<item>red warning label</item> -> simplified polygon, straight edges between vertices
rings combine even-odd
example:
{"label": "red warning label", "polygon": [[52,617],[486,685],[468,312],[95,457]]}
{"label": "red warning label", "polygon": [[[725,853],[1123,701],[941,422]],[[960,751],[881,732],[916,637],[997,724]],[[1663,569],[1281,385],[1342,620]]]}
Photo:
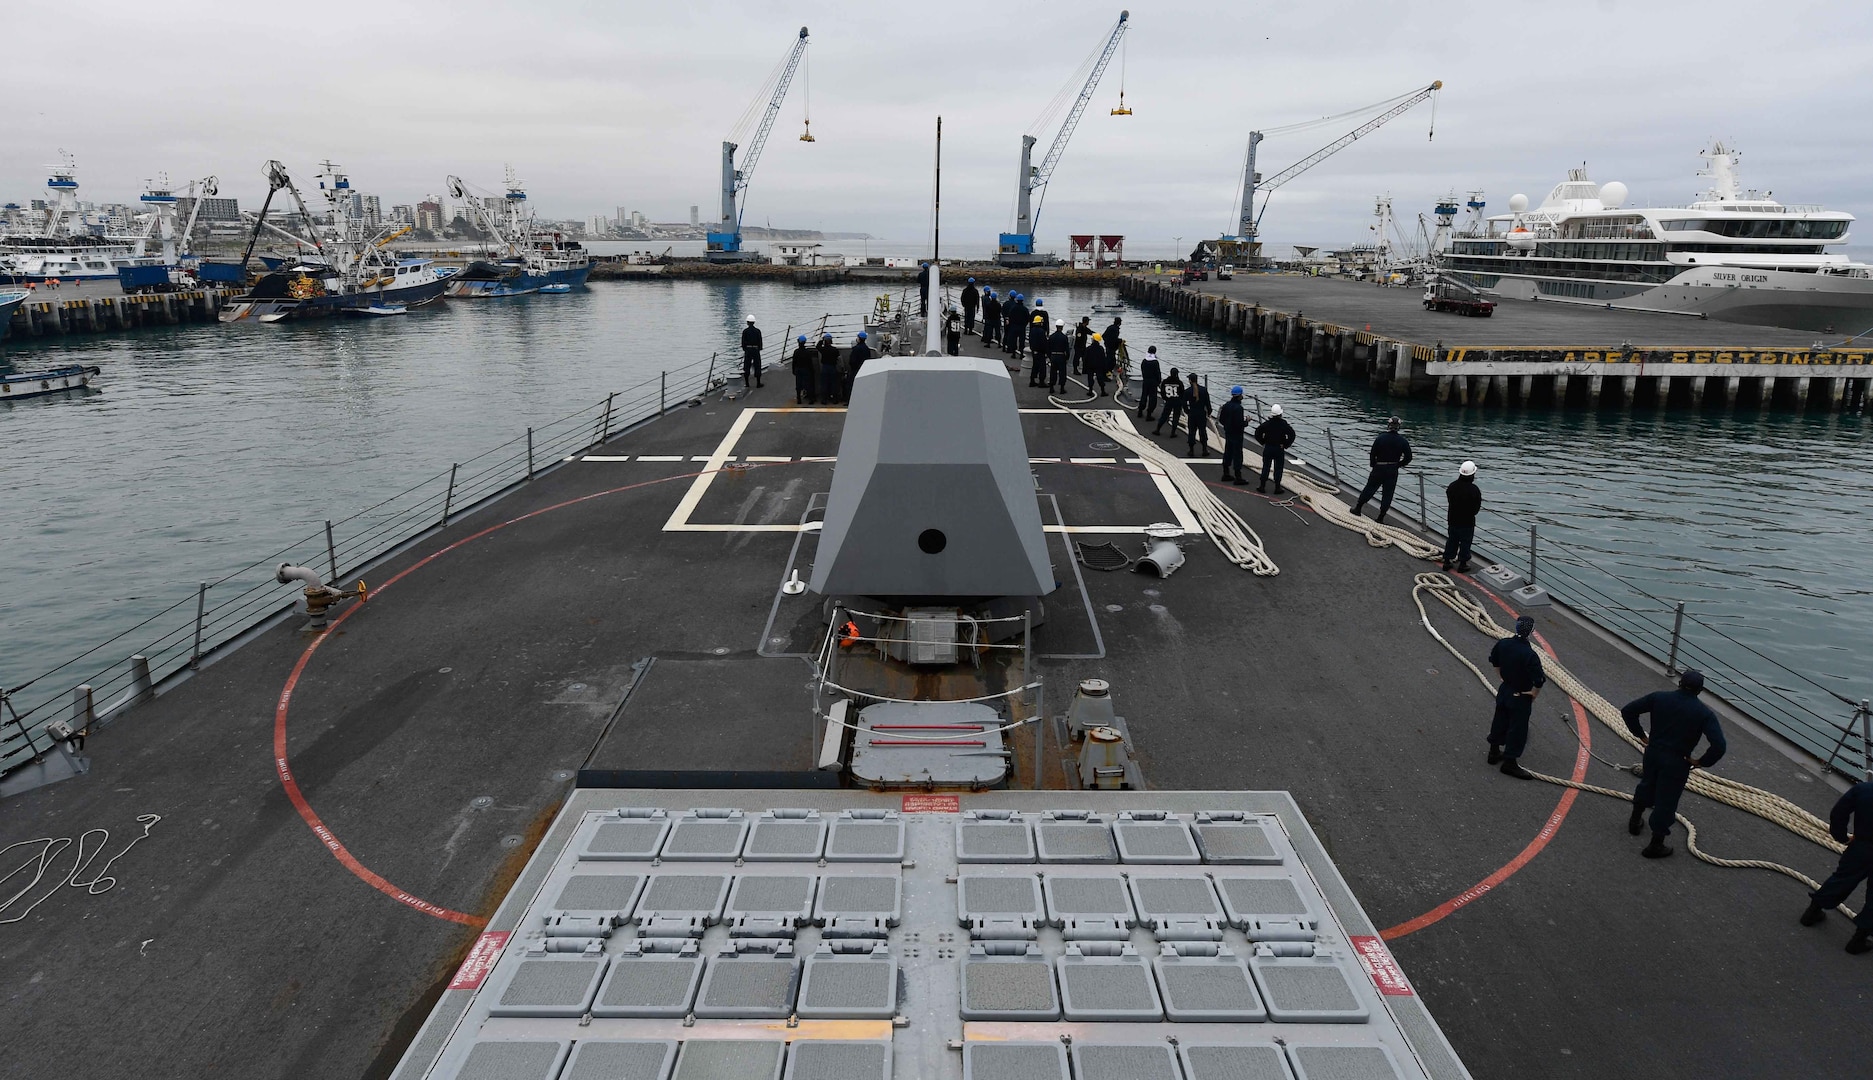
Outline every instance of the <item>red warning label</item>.
{"label": "red warning label", "polygon": [[902,812],[907,813],[960,813],[960,799],[958,795],[928,794],[907,794],[902,797]]}
{"label": "red warning label", "polygon": [[448,986],[449,990],[469,990],[478,989],[498,959],[500,954],[510,937],[510,931],[488,931],[480,935],[466,957]]}
{"label": "red warning label", "polygon": [[1413,991],[1401,970],[1380,937],[1352,935],[1350,941],[1361,963],[1381,994],[1388,996],[1413,996]]}

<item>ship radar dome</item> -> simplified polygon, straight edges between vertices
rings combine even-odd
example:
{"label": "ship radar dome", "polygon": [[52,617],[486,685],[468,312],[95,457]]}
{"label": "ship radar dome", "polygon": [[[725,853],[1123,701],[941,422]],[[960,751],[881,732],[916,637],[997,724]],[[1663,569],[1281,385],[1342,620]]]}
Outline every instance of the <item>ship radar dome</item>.
{"label": "ship radar dome", "polygon": [[1527,209],[1529,201],[1527,195],[1518,193],[1511,196],[1508,204],[1511,211],[1517,213],[1523,212]]}
{"label": "ship radar dome", "polygon": [[1612,209],[1621,208],[1627,199],[1629,193],[1626,185],[1621,182],[1614,181],[1604,184],[1600,189],[1600,200],[1605,208]]}

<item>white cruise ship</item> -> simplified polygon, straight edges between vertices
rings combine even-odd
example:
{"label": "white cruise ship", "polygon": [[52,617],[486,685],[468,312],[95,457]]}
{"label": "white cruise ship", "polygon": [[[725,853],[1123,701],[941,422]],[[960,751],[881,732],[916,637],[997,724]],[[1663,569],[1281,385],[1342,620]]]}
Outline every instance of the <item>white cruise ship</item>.
{"label": "white cruise ship", "polygon": [[1853,262],[1835,249],[1846,242],[1853,215],[1816,206],[1784,205],[1769,193],[1741,190],[1737,173],[1738,154],[1718,142],[1703,153],[1706,190],[1687,207],[1627,207],[1628,188],[1619,182],[1596,184],[1577,168],[1532,210],[1525,195],[1512,196],[1509,214],[1487,218],[1486,227],[1455,237],[1439,261],[1441,271],[1504,298],[1547,300],[1682,314],[1740,323],[1786,327],[1852,336],[1873,332],[1873,267]]}

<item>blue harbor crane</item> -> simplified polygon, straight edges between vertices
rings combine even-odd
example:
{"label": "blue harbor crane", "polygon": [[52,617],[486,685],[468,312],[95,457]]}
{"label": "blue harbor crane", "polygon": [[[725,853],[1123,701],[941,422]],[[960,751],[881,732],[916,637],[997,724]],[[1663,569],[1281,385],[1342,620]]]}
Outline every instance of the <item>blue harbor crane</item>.
{"label": "blue harbor crane", "polygon": [[[768,83],[772,88],[742,164],[737,168],[735,156],[739,146],[738,142],[725,140],[722,145],[721,217],[717,230],[707,233],[707,259],[713,262],[732,262],[751,261],[757,257],[754,252],[745,252],[742,247],[741,214],[737,199],[746,189],[796,72],[802,64],[808,43],[808,29],[802,26],[789,52]],[[758,95],[730,138],[741,132],[752,119],[761,101]],[[813,142],[809,120],[806,132],[800,136],[800,141]]]}
{"label": "blue harbor crane", "polygon": [[[1040,202],[1044,202],[1045,188],[1100,80],[1114,55],[1129,24],[1129,10],[1122,11],[1099,51],[1092,55],[1090,72],[1039,167],[1032,165],[1032,152],[1039,138],[1033,133],[1023,133],[1014,231],[999,234],[997,263],[1007,266],[1039,265],[1048,261],[1048,257],[1034,253],[1034,238],[1040,207],[1033,198],[1034,191],[1041,191]],[[1058,108],[1059,97],[1035,123],[1034,129],[1042,128]],[[1112,111],[1114,115],[1131,115],[1131,110],[1123,105],[1121,95],[1121,106]]]}
{"label": "blue harbor crane", "polygon": [[[1293,179],[1436,94],[1442,87],[1441,80],[1422,88],[1350,112],[1271,130],[1274,134],[1284,134],[1380,109],[1385,110],[1278,173],[1264,180],[1256,171],[1256,149],[1267,133],[1253,130],[1250,134],[1244,171],[1244,185],[1238,220],[1238,233],[1220,237],[1219,254],[1222,258],[1259,259],[1259,220],[1266,210],[1268,194]],[[1255,200],[1258,190],[1263,196],[1262,207],[1256,209]]]}

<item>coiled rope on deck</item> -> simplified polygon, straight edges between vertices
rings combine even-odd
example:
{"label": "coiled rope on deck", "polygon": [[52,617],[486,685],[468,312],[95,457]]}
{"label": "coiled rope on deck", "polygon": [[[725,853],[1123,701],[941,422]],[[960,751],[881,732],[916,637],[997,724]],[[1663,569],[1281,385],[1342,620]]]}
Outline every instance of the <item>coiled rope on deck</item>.
{"label": "coiled rope on deck", "polygon": [[1259,576],[1275,576],[1280,569],[1268,554],[1260,537],[1237,512],[1224,503],[1184,461],[1162,449],[1147,437],[1138,433],[1120,413],[1107,410],[1068,408],[1069,403],[1050,396],[1049,400],[1078,418],[1081,422],[1130,450],[1149,466],[1159,469],[1170,479],[1208,536],[1231,562]]}
{"label": "coiled rope on deck", "polygon": [[[1844,847],[1831,836],[1827,822],[1781,795],[1694,767],[1685,789],[1754,815],[1838,855]],[[1428,616],[1423,597],[1428,593],[1480,632],[1495,639],[1510,637],[1512,632],[1498,624],[1481,602],[1459,588],[1455,581],[1443,573],[1427,572],[1416,575],[1412,595],[1425,629],[1476,676],[1483,688],[1493,696],[1497,689],[1490,679],[1435,628]],[[1549,680],[1635,750],[1643,751],[1644,745],[1626,728],[1620,710],[1553,657],[1543,657],[1543,670]],[[1815,890],[1819,883],[1799,870],[1768,860],[1720,858],[1699,848],[1696,827],[1681,812],[1675,818],[1686,829],[1686,848],[1699,860],[1720,867],[1763,869],[1783,874]],[[1527,770],[1534,778],[1548,783],[1629,801],[1634,797],[1630,793]]]}
{"label": "coiled rope on deck", "polygon": [[[70,837],[44,837],[17,842],[0,849],[0,859],[16,849],[39,847],[38,852],[0,878],[0,888],[29,870],[33,873],[24,886],[0,901],[0,914],[4,914],[45,880],[53,863],[61,853],[76,844],[75,861],[68,873],[47,891],[13,914],[0,919],[0,925],[22,922],[37,907],[65,887],[84,889],[89,895],[101,895],[115,887],[118,879],[108,875],[111,867],[151,833],[154,825],[162,819],[162,815],[151,813],[137,816],[136,821],[143,829],[87,879],[79,878],[104,851],[109,844],[110,830],[100,827],[85,830],[75,841]],[[97,846],[87,856],[86,849],[95,834]]]}

